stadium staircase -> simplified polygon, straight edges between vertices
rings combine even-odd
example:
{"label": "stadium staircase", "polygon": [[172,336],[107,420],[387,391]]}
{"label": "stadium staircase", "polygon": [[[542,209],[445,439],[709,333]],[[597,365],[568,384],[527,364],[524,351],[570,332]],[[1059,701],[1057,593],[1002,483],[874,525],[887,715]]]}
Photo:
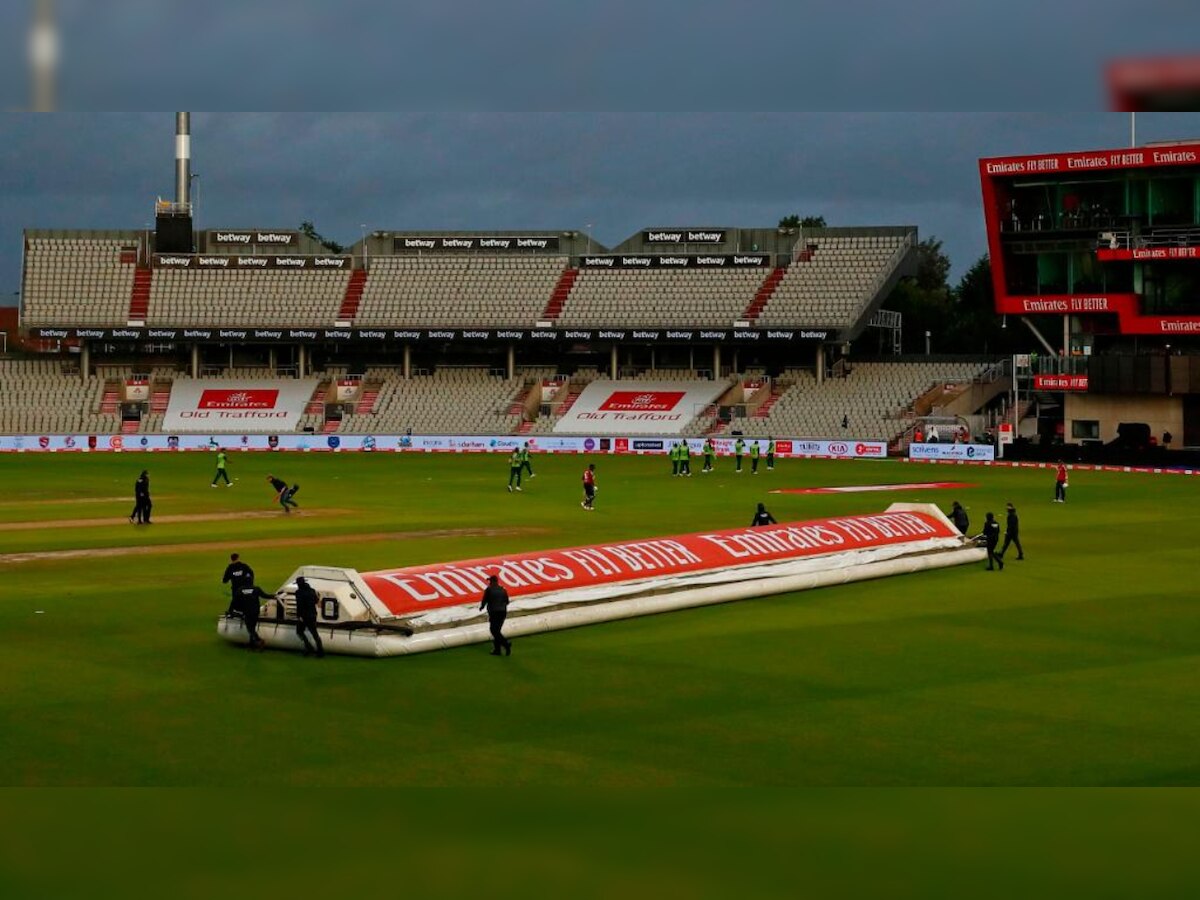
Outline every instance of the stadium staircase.
{"label": "stadium staircase", "polygon": [[323,415],[325,406],[325,399],[331,385],[331,379],[326,377],[322,379],[314,389],[313,393],[306,405],[305,410],[305,414],[310,415]]}
{"label": "stadium staircase", "polygon": [[553,290],[551,297],[544,310],[542,316],[542,320],[556,321],[561,314],[566,304],[569,295],[579,274],[579,269],[567,267],[563,272]]}
{"label": "stadium staircase", "polygon": [[148,267],[138,267],[135,272],[128,314],[128,321],[143,323],[147,318],[153,275],[153,269]]}
{"label": "stadium staircase", "polygon": [[114,414],[119,413],[122,387],[122,382],[118,379],[108,379],[105,383],[102,394],[100,405],[99,412],[107,414]]}
{"label": "stadium staircase", "polygon": [[157,381],[152,386],[150,396],[150,412],[153,414],[165,414],[168,408],[172,386],[172,381]]}
{"label": "stadium staircase", "polygon": [[553,414],[556,418],[562,417],[569,411],[582,392],[583,388],[568,385],[567,394],[558,406],[554,409]]}
{"label": "stadium staircase", "polygon": [[322,433],[326,434],[330,434],[338,431],[341,425],[341,419],[326,419],[322,426]]}
{"label": "stadium staircase", "polygon": [[753,411],[749,418],[764,419],[768,417],[772,408],[791,384],[785,384],[778,380],[773,380],[770,385],[770,389],[768,395]]}
{"label": "stadium staircase", "polygon": [[360,390],[360,395],[356,404],[355,411],[358,415],[374,413],[376,404],[383,388],[382,381],[374,380],[369,382],[364,382]]}
{"label": "stadium staircase", "polygon": [[776,267],[766,278],[758,290],[754,298],[743,314],[744,319],[752,322],[756,320],[766,306],[786,272],[786,267]]}
{"label": "stadium staircase", "polygon": [[122,434],[136,434],[139,430],[141,424],[141,420],[136,418],[123,418],[121,422],[121,430]]}
{"label": "stadium staircase", "polygon": [[337,317],[338,321],[350,322],[354,320],[359,308],[367,279],[367,271],[363,269],[356,269],[351,273]]}

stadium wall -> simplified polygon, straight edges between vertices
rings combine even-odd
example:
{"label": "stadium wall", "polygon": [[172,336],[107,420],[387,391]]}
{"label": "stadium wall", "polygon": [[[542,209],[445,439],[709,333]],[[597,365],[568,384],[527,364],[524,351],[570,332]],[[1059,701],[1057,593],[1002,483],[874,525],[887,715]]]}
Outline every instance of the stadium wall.
{"label": "stadium wall", "polygon": [[1076,422],[1099,422],[1099,439],[1105,442],[1117,439],[1117,427],[1123,423],[1143,423],[1149,425],[1151,434],[1158,438],[1165,432],[1170,432],[1175,438],[1175,445],[1182,446],[1184,436],[1184,409],[1182,397],[1139,395],[1102,395],[1078,393],[1065,393],[1065,430],[1067,439],[1074,440]]}
{"label": "stadium wall", "polygon": [[[216,450],[320,452],[401,452],[508,453],[528,442],[535,453],[576,453],[624,455],[664,455],[678,437],[614,436],[439,435],[267,434],[211,434],[166,435],[112,434],[0,435],[0,452],[191,452]],[[783,458],[879,459],[888,455],[885,441],[837,441],[782,438],[776,440],[776,456]],[[718,456],[733,456],[734,438],[712,439]],[[694,456],[700,454],[705,438],[686,439]]]}

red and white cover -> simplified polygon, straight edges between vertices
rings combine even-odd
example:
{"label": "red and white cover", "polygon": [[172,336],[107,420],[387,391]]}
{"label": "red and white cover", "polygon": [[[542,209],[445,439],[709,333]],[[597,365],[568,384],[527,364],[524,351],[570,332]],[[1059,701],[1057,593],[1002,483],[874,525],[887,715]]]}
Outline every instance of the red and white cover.
{"label": "red and white cover", "polygon": [[647,581],[661,582],[682,576],[715,573],[893,547],[899,553],[957,545],[961,539],[956,529],[935,508],[905,508],[899,505],[884,513],[786,523],[763,528],[741,528],[534,552],[361,573],[362,582],[378,602],[372,606],[395,617],[411,617],[444,608],[478,603],[490,575],[497,574],[513,600],[549,594],[566,603],[571,593],[591,589],[616,588]]}

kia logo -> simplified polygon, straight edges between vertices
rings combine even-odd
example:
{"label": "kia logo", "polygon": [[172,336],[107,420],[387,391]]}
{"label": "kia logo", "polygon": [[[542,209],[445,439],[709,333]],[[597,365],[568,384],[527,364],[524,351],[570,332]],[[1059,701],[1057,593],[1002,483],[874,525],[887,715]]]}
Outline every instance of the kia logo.
{"label": "kia logo", "polygon": [[849,446],[843,443],[831,443],[829,446],[829,451],[831,455],[843,455],[849,453]]}

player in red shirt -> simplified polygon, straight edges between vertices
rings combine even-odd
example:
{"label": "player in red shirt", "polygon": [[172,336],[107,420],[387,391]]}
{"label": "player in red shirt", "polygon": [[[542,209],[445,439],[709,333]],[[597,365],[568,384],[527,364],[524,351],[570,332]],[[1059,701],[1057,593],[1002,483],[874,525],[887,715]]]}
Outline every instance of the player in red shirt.
{"label": "player in red shirt", "polygon": [[1058,502],[1065,503],[1066,498],[1067,478],[1067,470],[1064,464],[1060,462],[1057,467],[1055,489],[1055,497],[1054,502]]}
{"label": "player in red shirt", "polygon": [[594,497],[596,491],[594,469],[595,471],[595,463],[588,465],[583,474],[582,479],[585,498],[581,504],[583,508],[590,511],[594,509]]}

